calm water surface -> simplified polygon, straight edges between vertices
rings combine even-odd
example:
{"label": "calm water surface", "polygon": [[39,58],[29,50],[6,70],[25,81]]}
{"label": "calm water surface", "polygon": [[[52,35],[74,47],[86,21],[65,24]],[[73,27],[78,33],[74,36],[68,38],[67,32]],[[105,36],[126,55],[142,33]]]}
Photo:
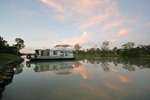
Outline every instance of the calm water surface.
{"label": "calm water surface", "polygon": [[15,70],[15,75],[12,83],[7,86],[2,94],[2,100],[150,100],[150,59],[124,59],[118,58],[100,59],[96,59],[84,59],[73,61],[68,61],[34,62],[24,62],[18,66]]}

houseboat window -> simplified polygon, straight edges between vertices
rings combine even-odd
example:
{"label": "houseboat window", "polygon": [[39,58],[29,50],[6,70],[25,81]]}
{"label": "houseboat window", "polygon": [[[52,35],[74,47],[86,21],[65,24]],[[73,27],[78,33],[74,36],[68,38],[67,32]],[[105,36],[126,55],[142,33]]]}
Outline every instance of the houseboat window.
{"label": "houseboat window", "polygon": [[57,51],[53,51],[53,55],[57,55]]}
{"label": "houseboat window", "polygon": [[65,56],[68,56],[68,52],[65,52]]}
{"label": "houseboat window", "polygon": [[49,51],[46,50],[42,50],[41,52],[41,56],[49,56]]}
{"label": "houseboat window", "polygon": [[38,56],[39,55],[39,51],[37,50],[35,50],[35,52]]}

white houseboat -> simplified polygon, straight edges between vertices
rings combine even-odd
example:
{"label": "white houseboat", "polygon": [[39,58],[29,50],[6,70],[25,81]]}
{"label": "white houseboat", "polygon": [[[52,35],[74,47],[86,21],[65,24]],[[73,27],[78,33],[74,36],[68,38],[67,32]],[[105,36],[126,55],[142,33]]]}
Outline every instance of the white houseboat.
{"label": "white houseboat", "polygon": [[54,48],[50,49],[36,49],[35,52],[34,57],[31,57],[31,54],[28,54],[27,57],[29,59],[32,61],[33,60],[57,60],[70,59],[74,59],[73,50],[70,48],[66,48],[70,45],[56,45]]}

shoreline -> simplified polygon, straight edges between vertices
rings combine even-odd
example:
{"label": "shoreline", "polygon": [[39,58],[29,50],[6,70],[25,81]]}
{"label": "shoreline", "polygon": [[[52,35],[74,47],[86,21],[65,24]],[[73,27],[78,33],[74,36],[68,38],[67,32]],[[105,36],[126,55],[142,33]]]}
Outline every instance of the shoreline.
{"label": "shoreline", "polygon": [[13,68],[14,68],[19,64],[23,62],[25,60],[22,58],[19,59],[11,61],[9,61],[0,65],[0,97],[2,93],[5,89],[5,85],[6,86],[11,83],[14,75],[14,71]]}

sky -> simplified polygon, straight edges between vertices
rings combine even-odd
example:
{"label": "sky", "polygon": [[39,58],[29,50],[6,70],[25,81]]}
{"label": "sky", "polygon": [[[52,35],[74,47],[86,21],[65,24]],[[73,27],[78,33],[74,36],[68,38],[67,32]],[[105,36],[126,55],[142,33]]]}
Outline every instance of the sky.
{"label": "sky", "polygon": [[21,50],[21,52],[28,53],[32,52],[37,49],[51,48],[58,44],[69,44],[73,46],[78,43],[83,49],[94,47],[101,47],[101,44],[105,41],[110,41],[110,48],[116,47],[121,48],[122,45],[128,42],[135,42],[137,46],[138,44],[145,45],[150,45],[150,5],[150,0],[0,0],[0,35],[11,45],[15,44],[14,39],[17,38],[22,38],[25,42],[25,48]]}

